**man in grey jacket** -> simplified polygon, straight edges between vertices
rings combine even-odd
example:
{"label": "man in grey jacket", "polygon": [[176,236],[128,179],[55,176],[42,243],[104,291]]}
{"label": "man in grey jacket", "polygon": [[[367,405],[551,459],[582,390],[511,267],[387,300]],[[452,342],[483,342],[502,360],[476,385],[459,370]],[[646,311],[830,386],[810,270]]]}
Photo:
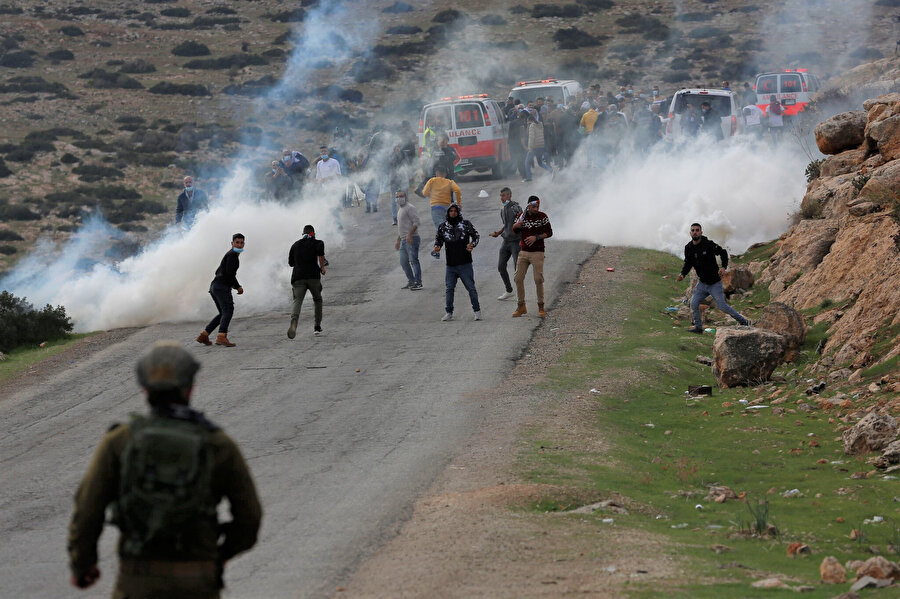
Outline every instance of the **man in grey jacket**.
{"label": "man in grey jacket", "polygon": [[488,234],[492,237],[502,236],[502,241],[499,251],[498,269],[506,291],[496,299],[503,301],[510,298],[514,295],[507,267],[510,257],[516,267],[520,246],[521,235],[511,228],[522,213],[521,207],[511,199],[511,189],[505,186],[500,192],[501,208],[500,213],[502,228]]}

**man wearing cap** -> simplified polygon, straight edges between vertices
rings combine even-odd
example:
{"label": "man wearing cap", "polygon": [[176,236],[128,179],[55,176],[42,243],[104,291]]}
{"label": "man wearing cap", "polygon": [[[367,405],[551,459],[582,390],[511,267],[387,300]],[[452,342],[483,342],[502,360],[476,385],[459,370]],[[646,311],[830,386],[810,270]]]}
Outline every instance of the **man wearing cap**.
{"label": "man wearing cap", "polygon": [[231,248],[223,257],[209,288],[209,292],[216,306],[218,313],[209,323],[197,338],[197,342],[208,346],[213,344],[208,336],[218,327],[219,331],[215,343],[217,345],[228,347],[236,346],[227,338],[227,334],[234,310],[232,289],[236,290],[239,295],[243,294],[243,289],[236,278],[236,273],[239,267],[239,254],[244,251],[245,241],[244,234],[236,233],[232,237]]}
{"label": "man wearing cap", "polygon": [[498,269],[506,291],[498,297],[500,301],[513,297],[513,288],[508,274],[507,265],[511,257],[514,267],[517,263],[521,237],[519,233],[513,230],[513,226],[522,214],[522,208],[511,199],[512,193],[509,187],[504,187],[500,192],[501,207],[500,212],[501,228],[488,234],[492,237],[502,236],[502,241],[499,251]]}
{"label": "man wearing cap", "polygon": [[288,265],[293,268],[291,280],[293,299],[291,319],[287,335],[292,340],[295,336],[303,301],[308,289],[313,298],[314,306],[314,336],[322,335],[321,325],[323,306],[321,276],[326,273],[326,261],[324,257],[325,250],[323,241],[316,239],[314,227],[309,224],[304,226],[302,238],[292,245],[289,252]]}
{"label": "man wearing cap", "polygon": [[544,255],[545,248],[544,240],[552,236],[552,229],[547,215],[539,210],[541,200],[536,196],[530,196],[525,211],[511,228],[521,235],[520,248],[514,278],[516,285],[518,306],[512,317],[520,317],[527,313],[525,298],[524,280],[529,266],[532,266],[538,305],[538,316],[542,318],[546,316],[544,300],[543,277]]}
{"label": "man wearing cap", "polygon": [[482,320],[479,301],[474,279],[472,252],[479,242],[479,234],[470,221],[463,219],[458,205],[452,203],[446,211],[446,219],[437,230],[432,255],[438,258],[441,247],[446,246],[445,297],[445,314],[441,320],[446,322],[453,320],[454,308],[454,298],[457,281],[461,280],[469,295],[474,315],[474,320],[478,321]]}
{"label": "man wearing cap", "polygon": [[[234,441],[201,413],[188,407],[198,362],[176,342],[158,342],[137,364],[137,377],[150,405],[149,416],[132,416],[130,423],[113,425],[102,440],[76,493],[67,544],[72,585],[85,590],[99,579],[97,543],[105,525],[107,507],[112,507],[113,521],[120,530],[118,549],[120,564],[113,597],[133,599],[171,598],[214,599],[219,598],[225,562],[254,546],[263,513],[248,466]],[[231,522],[218,522],[217,506],[227,498]],[[172,464],[197,466],[191,469],[173,468]]]}

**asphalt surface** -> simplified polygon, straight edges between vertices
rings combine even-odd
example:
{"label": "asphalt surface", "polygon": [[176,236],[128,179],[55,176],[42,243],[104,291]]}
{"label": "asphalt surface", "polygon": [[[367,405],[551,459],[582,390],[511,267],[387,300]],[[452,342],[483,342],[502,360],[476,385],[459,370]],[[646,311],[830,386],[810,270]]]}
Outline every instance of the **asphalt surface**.
{"label": "asphalt surface", "polygon": [[[65,543],[72,496],[98,442],[111,422],[126,420],[129,412],[146,410],[134,376],[134,361],[152,342],[165,338],[181,339],[202,363],[192,404],[222,426],[238,442],[250,464],[266,513],[257,547],[227,565],[227,598],[323,597],[331,595],[364,558],[397,532],[413,503],[486,416],[472,392],[500,384],[538,326],[531,275],[525,280],[530,312],[525,318],[510,319],[516,301],[496,301],[503,288],[496,270],[499,241],[486,235],[499,227],[499,188],[509,184],[519,202],[549,183],[546,177],[525,189],[522,184],[482,179],[462,181],[464,214],[483,235],[473,258],[484,320],[474,323],[468,296],[460,283],[456,293],[456,321],[440,322],[444,309],[444,263],[429,256],[433,230],[426,201],[413,197],[423,221],[422,265],[425,290],[414,292],[399,289],[406,282],[392,247],[396,234],[387,205],[374,215],[355,207],[345,222],[355,242],[328,254],[330,266],[324,281],[324,337],[312,337],[312,298],[305,302],[296,340],[286,339],[290,299],[286,288],[283,312],[243,317],[239,300],[229,336],[239,345],[235,348],[203,347],[192,341],[203,322],[168,323],[149,326],[37,383],[17,388],[0,400],[0,597],[108,597],[117,567],[114,545],[119,533],[109,525],[100,541],[102,580],[88,594],[69,587]],[[589,243],[547,241],[545,285],[548,307],[595,248]],[[553,200],[544,199],[544,209],[553,220]],[[476,198],[482,188],[491,194],[487,199]]]}

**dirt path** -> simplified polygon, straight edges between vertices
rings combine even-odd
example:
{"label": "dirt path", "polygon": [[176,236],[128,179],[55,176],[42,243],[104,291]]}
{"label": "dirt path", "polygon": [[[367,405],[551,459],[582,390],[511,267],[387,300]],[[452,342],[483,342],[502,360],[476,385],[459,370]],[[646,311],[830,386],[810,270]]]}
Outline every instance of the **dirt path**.
{"label": "dirt path", "polygon": [[[338,597],[557,597],[577,594],[588,597],[620,597],[626,582],[660,583],[675,575],[678,565],[660,550],[660,540],[638,531],[582,524],[580,517],[537,513],[527,508],[536,500],[567,495],[565,489],[522,482],[516,462],[525,444],[523,432],[538,429],[562,445],[594,451],[607,449],[592,425],[596,404],[589,395],[557,394],[540,390],[539,385],[567,350],[595,339],[620,335],[626,300],[618,291],[622,282],[632,275],[620,268],[621,248],[600,248],[557,302],[503,386],[469,398],[487,405],[490,415],[428,491],[415,504],[413,514],[387,544],[363,564],[348,584],[335,590]],[[622,382],[614,376],[599,371],[584,389],[615,390]],[[584,498],[585,504],[604,498],[599,495]]]}

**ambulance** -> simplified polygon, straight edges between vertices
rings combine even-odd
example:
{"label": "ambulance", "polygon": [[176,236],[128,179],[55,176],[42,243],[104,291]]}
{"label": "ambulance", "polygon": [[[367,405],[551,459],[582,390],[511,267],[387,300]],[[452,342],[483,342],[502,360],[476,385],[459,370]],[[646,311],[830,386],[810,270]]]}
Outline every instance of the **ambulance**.
{"label": "ambulance", "polygon": [[758,97],[756,103],[764,112],[773,94],[784,108],[785,116],[793,116],[806,109],[812,94],[820,88],[819,80],[805,69],[786,69],[781,71],[758,74],[754,88]]}
{"label": "ambulance", "polygon": [[582,85],[576,80],[560,80],[550,77],[542,80],[520,81],[509,91],[509,96],[525,105],[539,97],[552,99],[557,103],[562,103],[566,105],[582,93]]}
{"label": "ambulance", "polygon": [[428,144],[436,143],[439,136],[445,133],[449,138],[449,144],[455,148],[459,156],[455,170],[457,174],[465,174],[473,171],[481,173],[491,171],[494,178],[501,178],[510,159],[508,144],[508,131],[509,127],[500,104],[486,94],[471,94],[443,98],[439,101],[425,105],[422,110],[418,126],[418,155],[428,154]]}

